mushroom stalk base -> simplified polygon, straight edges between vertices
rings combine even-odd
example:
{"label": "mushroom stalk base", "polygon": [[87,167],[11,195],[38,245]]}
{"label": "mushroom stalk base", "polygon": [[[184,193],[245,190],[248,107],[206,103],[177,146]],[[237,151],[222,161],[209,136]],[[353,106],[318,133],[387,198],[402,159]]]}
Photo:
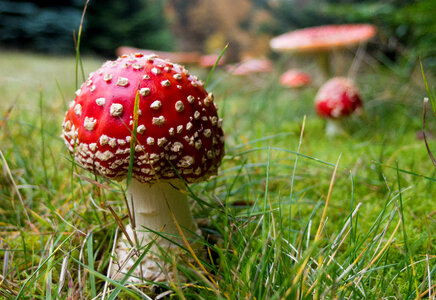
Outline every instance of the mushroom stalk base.
{"label": "mushroom stalk base", "polygon": [[326,135],[331,137],[336,136],[344,132],[343,131],[343,130],[339,120],[331,119],[327,119],[326,124]]}
{"label": "mushroom stalk base", "polygon": [[[184,280],[183,276],[175,277],[174,267],[171,261],[171,256],[175,256],[176,260],[193,260],[185,250],[179,247],[176,243],[186,248],[186,245],[174,220],[176,220],[186,239],[195,251],[199,252],[200,245],[194,240],[200,233],[191,214],[185,190],[182,181],[160,181],[154,184],[143,184],[132,178],[127,194],[130,210],[134,218],[135,230],[130,224],[127,229],[129,236],[141,254],[151,241],[153,244],[143,260],[132,274],[131,281],[140,282],[144,279],[150,281],[162,282],[163,281]],[[119,241],[116,252],[118,264],[112,272],[114,278],[123,278],[125,273],[131,268],[139,255],[130,255],[132,248],[124,234]],[[163,259],[163,254],[170,257],[170,259]]]}

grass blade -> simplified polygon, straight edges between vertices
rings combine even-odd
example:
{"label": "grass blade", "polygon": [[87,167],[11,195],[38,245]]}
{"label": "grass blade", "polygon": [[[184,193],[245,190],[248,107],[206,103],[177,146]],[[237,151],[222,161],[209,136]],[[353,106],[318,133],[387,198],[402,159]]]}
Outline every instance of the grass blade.
{"label": "grass blade", "polygon": [[83,27],[84,19],[88,5],[90,1],[91,0],[87,0],[84,6],[83,10],[77,38],[76,43],[76,59],[75,74],[76,79],[75,86],[77,90],[79,87],[79,72],[78,70],[80,65],[82,76],[82,81],[84,82],[86,78],[80,54],[80,48],[81,36]]}
{"label": "grass blade", "polygon": [[326,200],[324,208],[320,222],[318,229],[315,236],[314,240],[316,243],[319,239],[321,234],[321,232],[327,213],[327,209],[329,205],[330,200],[332,191],[336,176],[337,169],[339,165],[340,157],[341,159],[341,154],[340,154],[336,163],[335,168],[332,175],[330,184]]}
{"label": "grass blade", "polygon": [[428,96],[429,97],[432,108],[433,111],[436,116],[436,101],[434,91],[430,90],[430,88],[428,84],[428,82],[425,75],[424,70],[422,63],[422,61],[420,61],[420,64],[422,76],[424,81]]}
{"label": "grass blade", "polygon": [[204,88],[206,88],[210,79],[211,78],[214,71],[217,65],[227,49],[229,45],[230,44],[226,44],[226,45],[221,52],[218,58],[214,64],[211,70],[208,75],[207,79],[204,85]]}
{"label": "grass blade", "polygon": [[132,177],[133,171],[133,167],[135,159],[135,150],[137,139],[138,114],[139,108],[139,85],[136,93],[134,106],[133,123],[130,145],[130,151],[129,164],[127,176],[126,181],[126,185],[128,189]]}
{"label": "grass blade", "polygon": [[424,98],[423,112],[422,123],[422,131],[423,137],[427,151],[428,155],[430,158],[434,166],[436,167],[436,160],[433,155],[429,146],[425,129],[426,119],[426,105],[428,101],[428,98]]}
{"label": "grass blade", "polygon": [[[88,236],[87,243],[87,247],[88,263],[89,269],[94,269],[94,263],[93,242],[93,235],[92,233]],[[91,290],[91,294],[92,298],[95,298],[97,294],[96,292],[95,277],[94,273],[90,272],[89,275],[89,282]]]}

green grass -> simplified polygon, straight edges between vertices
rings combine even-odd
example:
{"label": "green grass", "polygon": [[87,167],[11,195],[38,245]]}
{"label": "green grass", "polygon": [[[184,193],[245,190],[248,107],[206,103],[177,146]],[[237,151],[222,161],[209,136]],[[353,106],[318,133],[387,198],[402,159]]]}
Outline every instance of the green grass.
{"label": "green grass", "polygon": [[[199,219],[207,219],[202,226],[204,241],[213,259],[202,261],[209,273],[204,275],[199,265],[190,266],[180,263],[175,267],[189,279],[189,284],[159,285],[150,291],[147,284],[131,286],[126,278],[117,282],[107,277],[117,224],[108,206],[120,217],[128,215],[122,193],[125,183],[92,184],[95,177],[73,165],[60,137],[62,120],[68,103],[75,94],[75,57],[52,57],[3,51],[0,55],[0,170],[0,262],[0,296],[6,299],[51,299],[102,298],[143,298],[170,291],[167,297],[194,299],[290,299],[329,298],[376,299],[392,297],[404,299],[426,298],[436,295],[436,250],[436,170],[429,159],[423,141],[414,137],[422,125],[422,101],[427,92],[418,67],[411,78],[404,76],[400,67],[384,68],[375,65],[365,66],[357,78],[365,104],[365,115],[344,121],[345,133],[332,138],[324,135],[324,122],[314,114],[313,103],[316,87],[295,91],[282,88],[276,83],[280,69],[271,75],[242,78],[230,77],[217,69],[208,83],[208,89],[214,91],[220,114],[225,119],[226,153],[219,175],[207,182],[192,185],[194,214]],[[85,73],[95,70],[103,61],[84,58]],[[430,132],[435,130],[435,120],[428,116],[426,127]],[[435,80],[426,73],[430,87]],[[429,140],[430,147],[436,149],[435,140]],[[208,74],[198,69],[204,80]]]}

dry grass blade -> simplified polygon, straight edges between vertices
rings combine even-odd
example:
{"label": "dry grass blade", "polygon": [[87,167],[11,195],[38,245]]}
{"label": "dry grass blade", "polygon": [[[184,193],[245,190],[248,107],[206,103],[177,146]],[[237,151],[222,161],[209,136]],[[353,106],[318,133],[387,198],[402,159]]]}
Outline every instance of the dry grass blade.
{"label": "dry grass blade", "polygon": [[310,220],[307,227],[307,234],[306,245],[306,249],[308,249],[310,244],[310,235],[312,223],[312,220]]}
{"label": "dry grass blade", "polygon": [[160,294],[155,297],[155,300],[160,300],[165,298],[166,297],[171,295],[172,293],[173,295],[173,291],[171,290],[167,290],[169,291],[166,291]]}
{"label": "dry grass blade", "polygon": [[3,116],[3,118],[4,119],[0,120],[0,130],[6,123],[7,119],[8,119],[11,112],[14,107],[14,105],[13,105],[9,107],[6,111]]}
{"label": "dry grass blade", "polygon": [[434,295],[432,298],[432,291],[436,290],[436,284],[434,284],[434,285],[430,287],[430,288],[419,295],[418,299],[421,299],[427,296],[428,294],[428,299],[434,300],[435,299]]}
{"label": "dry grass blade", "polygon": [[63,258],[63,259],[60,276],[59,277],[59,281],[57,293],[59,296],[61,292],[65,282],[65,279],[67,271],[69,256],[70,255],[68,255]]}
{"label": "dry grass blade", "polygon": [[[82,266],[79,262],[78,269],[78,280],[79,288],[80,298],[83,299],[83,293],[85,289],[83,287],[84,282],[85,284],[86,273],[87,275],[87,270],[85,269],[83,277],[82,278],[81,267]],[[93,230],[92,228],[86,235],[81,246],[79,254],[79,258],[78,261],[81,262],[82,262],[84,250],[86,243],[90,235],[92,234]]]}
{"label": "dry grass blade", "polygon": [[75,172],[74,171],[73,175],[92,184],[100,188],[102,188],[108,190],[114,190],[110,186],[103,184],[97,181],[82,175],[78,174]]}
{"label": "dry grass blade", "polygon": [[134,256],[137,251],[138,250],[134,247],[133,247],[131,248],[130,248],[129,252],[125,255],[124,259],[121,263],[121,264],[118,262],[119,267],[118,268],[115,273],[110,277],[115,278],[121,273],[121,272],[127,264],[132,257]]}
{"label": "dry grass blade", "polygon": [[430,261],[428,257],[428,253],[425,257],[426,257],[427,266],[428,280],[428,287],[429,285],[428,294],[428,298],[430,299],[434,299],[434,295],[432,298],[432,294],[431,292],[432,288],[430,288],[431,284],[431,278],[430,265]]}
{"label": "dry grass blade", "polygon": [[133,205],[129,205],[129,202],[125,194],[123,194],[123,199],[127,209],[128,217],[129,220],[133,231],[136,232],[136,222],[134,214],[132,213],[134,208],[133,199],[133,197],[131,197],[130,202]]}
{"label": "dry grass blade", "polygon": [[336,174],[341,156],[341,154],[340,154],[336,163],[332,176],[327,196],[326,201],[319,226],[316,234],[314,240],[314,242],[317,242],[319,240],[320,236],[323,226],[325,218],[326,218],[327,210],[330,200],[335,180]]}
{"label": "dry grass blade", "polygon": [[[427,284],[429,288],[429,299],[435,300],[436,296],[435,294],[432,295],[431,287],[432,283],[432,273],[430,267],[430,256],[432,252],[431,250],[432,246],[431,241],[431,230],[430,230],[428,221],[430,218],[430,216],[427,216],[425,220],[426,227],[427,231],[427,235],[428,241],[427,246],[426,263],[427,283]],[[421,285],[424,289],[425,284]],[[424,283],[425,282],[425,278],[424,277],[423,282]]]}
{"label": "dry grass blade", "polygon": [[10,169],[4,156],[2,151],[0,149],[0,155],[2,159],[4,165],[4,169],[5,169],[14,188],[18,196],[20,202],[22,206],[24,212],[26,216],[29,223],[29,224],[33,224],[32,223],[29,216],[27,211],[28,209],[25,205],[21,194],[15,182]]}
{"label": "dry grass blade", "polygon": [[428,291],[429,295],[429,299],[433,299],[435,297],[432,297],[431,284],[432,280],[431,279],[431,274],[430,267],[429,256],[430,255],[426,254],[426,262],[427,274],[429,290]]}
{"label": "dry grass blade", "polygon": [[[329,260],[326,265],[329,266],[330,264],[334,259],[337,253],[341,246],[344,242],[348,236],[352,229],[353,228],[349,228],[344,236],[333,253],[334,254],[329,255]],[[335,248],[330,249],[332,250]],[[341,269],[343,269],[342,267]]]}
{"label": "dry grass blade", "polygon": [[[111,278],[110,274],[112,271],[113,263],[113,259],[115,255],[116,245],[117,247],[118,233],[118,226],[115,230],[113,244],[111,252],[110,259],[107,272],[106,277]],[[104,300],[105,298],[109,282],[107,281],[105,281],[104,287],[102,292],[102,296],[101,299]]]}
{"label": "dry grass blade", "polygon": [[3,270],[2,275],[4,278],[6,277],[8,273],[8,269],[9,263],[10,252],[9,250],[5,250],[4,253],[3,266]]}
{"label": "dry grass blade", "polygon": [[68,279],[68,287],[67,300],[72,300],[73,298],[73,294],[75,294],[73,288],[74,290],[74,285],[72,277],[69,271],[67,269]]}
{"label": "dry grass blade", "polygon": [[58,211],[54,211],[55,214],[67,225],[71,227],[79,233],[84,236],[86,236],[86,234],[70,223],[65,220]]}
{"label": "dry grass blade", "polygon": [[124,235],[127,239],[129,243],[132,248],[136,246],[135,245],[129,236],[123,223],[122,220],[121,220],[113,209],[111,205],[109,205],[107,206],[114,218],[119,228],[120,228]]}
{"label": "dry grass blade", "polygon": [[362,204],[360,201],[352,213],[351,218],[348,218],[347,221],[338,235],[335,239],[333,243],[332,244],[331,249],[334,249],[336,246],[338,241],[341,237],[349,225],[352,219],[353,218],[354,218],[357,213],[359,209]]}
{"label": "dry grass blade", "polygon": [[[135,207],[133,199],[133,195],[130,202],[131,203],[131,207],[129,206],[125,196],[124,197],[124,198],[127,204],[128,214],[129,219],[130,221],[134,239],[138,249],[140,248],[140,245],[137,233],[136,226],[136,221],[135,214],[131,212],[135,211]],[[143,269],[141,268],[139,268],[140,277],[143,278]],[[139,258],[139,252],[136,252],[136,253]]]}
{"label": "dry grass blade", "polygon": [[428,142],[425,130],[426,118],[426,107],[429,100],[429,98],[425,97],[424,100],[423,111],[423,115],[422,120],[423,118],[422,125],[422,129],[423,137],[428,154],[434,166],[436,167],[436,160],[433,155],[428,144]]}

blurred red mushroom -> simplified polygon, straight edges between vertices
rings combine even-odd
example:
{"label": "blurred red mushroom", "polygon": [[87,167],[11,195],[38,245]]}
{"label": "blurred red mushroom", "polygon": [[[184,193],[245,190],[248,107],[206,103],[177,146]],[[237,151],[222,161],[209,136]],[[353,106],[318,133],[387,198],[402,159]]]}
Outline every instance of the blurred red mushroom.
{"label": "blurred red mushroom", "polygon": [[271,48],[279,52],[306,53],[313,53],[317,54],[318,62],[321,70],[327,78],[331,76],[329,56],[329,52],[335,49],[344,48],[360,44],[365,42],[372,38],[376,33],[376,29],[373,25],[365,24],[349,24],[345,25],[327,25],[301,29],[286,33],[276,37],[270,41]]}
{"label": "blurred red mushroom", "polygon": [[336,134],[340,129],[336,121],[342,118],[350,115],[361,110],[362,108],[362,103],[358,89],[351,80],[341,77],[336,77],[327,81],[319,90],[315,99],[315,107],[318,114],[320,116],[327,119],[327,126],[326,130],[327,134],[332,135]]}
{"label": "blurred red mushroom", "polygon": [[[208,55],[202,55],[199,60],[199,65],[204,68],[210,68],[214,66],[217,61],[219,57],[219,55],[217,54],[210,54]],[[221,57],[217,64],[218,65],[220,66],[224,64],[224,57]]]}
{"label": "blurred red mushroom", "polygon": [[133,55],[137,53],[140,53],[144,55],[156,55],[163,59],[167,59],[175,63],[184,64],[195,64],[199,62],[200,58],[200,54],[196,52],[174,52],[158,51],[147,49],[141,49],[123,46],[116,49],[116,55],[120,57],[124,55]]}
{"label": "blurred red mushroom", "polygon": [[311,76],[307,73],[301,70],[297,69],[291,69],[283,73],[280,77],[280,84],[286,87],[294,88],[298,88],[309,85],[312,81],[312,80]]}
{"label": "blurred red mushroom", "polygon": [[231,66],[229,66],[228,70],[234,75],[240,76],[244,76],[256,73],[267,73],[272,72],[273,68],[273,64],[272,63],[269,59],[265,58],[249,58],[251,59],[246,59],[241,62],[238,64]]}

